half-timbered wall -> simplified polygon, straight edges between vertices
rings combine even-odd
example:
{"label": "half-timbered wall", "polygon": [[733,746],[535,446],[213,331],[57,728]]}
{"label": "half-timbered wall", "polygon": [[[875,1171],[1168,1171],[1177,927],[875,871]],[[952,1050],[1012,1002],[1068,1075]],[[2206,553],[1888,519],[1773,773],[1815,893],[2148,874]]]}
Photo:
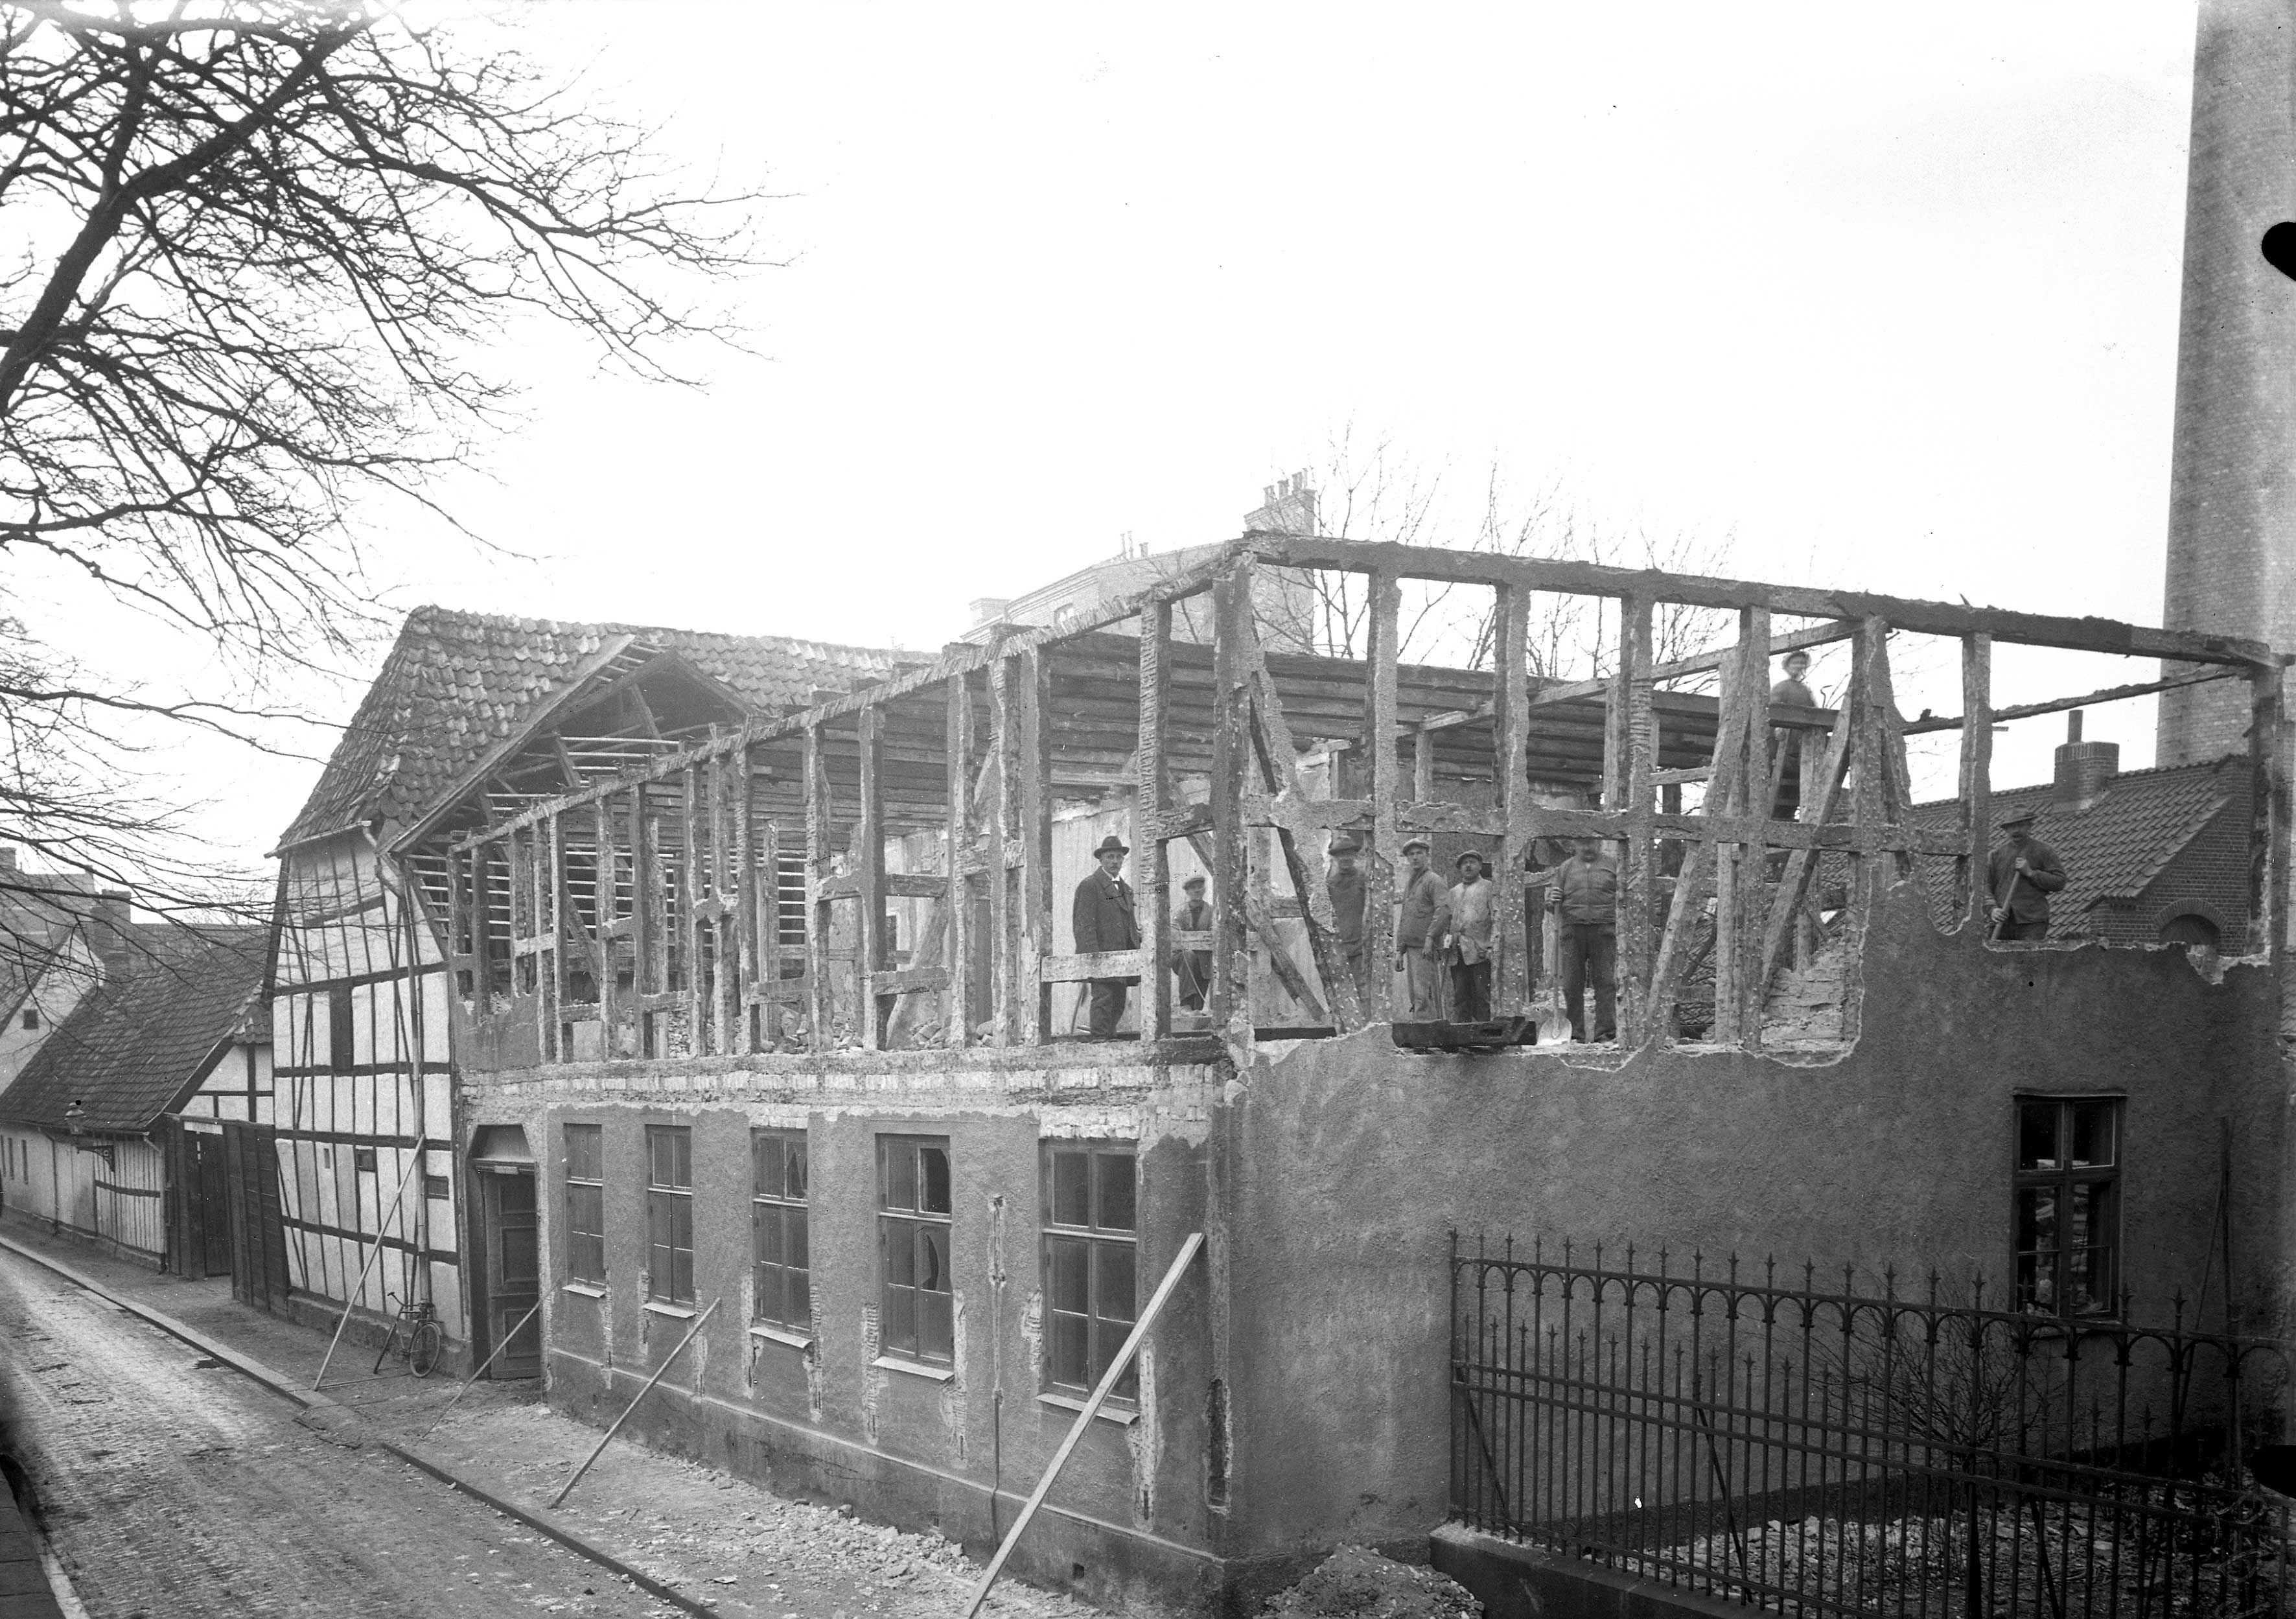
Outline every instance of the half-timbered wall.
{"label": "half-timbered wall", "polygon": [[[327,1299],[386,1313],[409,1294],[434,1303],[451,1337],[463,1337],[454,1168],[446,964],[412,885],[361,830],[291,848],[283,856],[275,999],[271,1117],[277,1129],[282,1210],[292,1286]],[[366,1261],[379,1238],[382,1254],[370,1269]]]}
{"label": "half-timbered wall", "polygon": [[44,1221],[119,1255],[159,1266],[165,1255],[162,1156],[154,1143],[140,1138],[105,1138],[110,1155],[20,1126],[0,1130],[0,1158],[4,1158],[6,1172],[0,1182],[9,1212]]}
{"label": "half-timbered wall", "polygon": [[[1628,1046],[1689,1040],[1753,1049],[1854,1041],[1859,1023],[1856,956],[1876,896],[1925,859],[1951,863],[1956,929],[1982,944],[1991,836],[1990,732],[1997,720],[2213,679],[2246,683],[2251,706],[2253,950],[2264,949],[2286,910],[2280,662],[2265,646],[2129,625],[1558,562],[1289,537],[1250,536],[1204,565],[1070,626],[1009,636],[800,714],[764,720],[613,781],[539,803],[451,846],[454,971],[492,1069],[604,1058],[737,1055],[767,1049],[1041,1045],[1067,1034],[1075,984],[1133,977],[1140,1042],[1174,1036],[1168,954],[1177,945],[1212,951],[1210,1024],[1233,1041],[1300,1018],[1343,1031],[1393,1015],[1394,985],[1374,972],[1361,1006],[1331,925],[1324,848],[1341,830],[1368,842],[1368,953],[1388,961],[1402,840],[1414,832],[1478,846],[1513,898],[1500,904],[1494,1011],[1534,1015],[1549,989],[1538,943],[1538,867],[1565,839],[1597,836],[1617,852],[1619,1035]],[[1961,657],[1963,713],[1920,724],[1962,733],[1959,825],[1916,823],[1891,661],[1906,637],[1944,639]],[[1352,572],[1368,607],[1365,658],[1309,658],[1265,648],[1255,579],[1276,567]],[[1144,939],[1138,950],[1076,955],[1062,923],[1089,822],[1126,830]],[[2177,675],[2038,704],[1996,708],[1989,662],[1997,642],[2180,662]],[[1456,671],[1398,663],[1400,588],[1412,579],[1489,594],[1493,668]],[[1612,641],[1603,678],[1564,685],[1529,678],[1538,597],[1559,593],[1599,598]],[[1838,711],[1770,705],[1769,662],[1784,650],[1846,642],[1851,674]],[[1168,922],[1183,850],[1210,872],[1215,925],[1183,940]],[[1662,663],[1653,626],[1688,609],[1721,626],[1712,650]],[[772,872],[803,851],[805,938],[788,943]],[[1175,638],[1172,614],[1181,603],[1212,615],[1209,647]],[[1791,735],[1799,735],[1799,814],[1777,810]],[[900,901],[928,906],[914,940],[887,920]],[[887,858],[906,837],[936,855],[911,870]]]}

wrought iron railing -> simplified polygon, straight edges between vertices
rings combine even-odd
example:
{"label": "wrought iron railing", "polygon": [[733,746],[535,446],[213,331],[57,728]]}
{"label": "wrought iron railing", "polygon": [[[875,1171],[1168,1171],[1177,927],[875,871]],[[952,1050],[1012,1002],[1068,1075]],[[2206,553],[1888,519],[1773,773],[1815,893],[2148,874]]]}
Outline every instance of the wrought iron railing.
{"label": "wrought iron railing", "polygon": [[1879,1296],[1859,1293],[1846,1270],[1839,1292],[1822,1291],[1811,1266],[1782,1278],[1773,1261],[1751,1280],[1735,1262],[1639,1270],[1632,1247],[1617,1268],[1514,1245],[1452,1245],[1452,1506],[1466,1524],[1715,1598],[1785,1614],[2167,1619],[2294,1615],[2289,1499],[2258,1486],[2247,1467],[2261,1444],[2280,1437],[2291,1370],[2285,1344],[2194,1331],[2181,1299],[2167,1326],[2093,1319],[1988,1310],[1982,1283],[1952,1301],[1934,1274],[1910,1297],[1885,1277]]}

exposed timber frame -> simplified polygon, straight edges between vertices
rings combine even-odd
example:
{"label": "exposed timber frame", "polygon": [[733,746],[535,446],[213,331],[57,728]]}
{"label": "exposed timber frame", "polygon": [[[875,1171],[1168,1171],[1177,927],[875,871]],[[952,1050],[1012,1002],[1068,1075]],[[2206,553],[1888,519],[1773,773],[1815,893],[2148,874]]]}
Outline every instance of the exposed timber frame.
{"label": "exposed timber frame", "polygon": [[[1808,956],[1814,889],[1824,871],[1848,871],[1843,914],[1857,936],[1882,892],[1925,856],[1954,861],[1956,910],[1980,939],[1991,828],[1991,727],[1997,722],[2225,678],[2252,682],[2252,950],[2268,948],[2286,911],[2280,658],[2260,644],[2115,622],[1529,558],[1254,533],[1193,569],[1057,628],[1008,634],[793,714],[757,717],[704,743],[524,809],[447,845],[449,954],[466,1002],[482,1020],[532,1019],[536,1060],[692,1056],[894,1048],[929,1025],[943,1048],[1037,1046],[1066,1038],[1067,985],[1135,980],[1143,1051],[1213,1035],[1249,1039],[1272,996],[1336,1032],[1389,1020],[1398,845],[1409,834],[1460,834],[1497,851],[1496,875],[1526,901],[1499,907],[1494,1013],[1526,1013],[1554,972],[1538,955],[1537,848],[1590,835],[1618,850],[1621,1042],[1671,1040],[1687,974],[1713,959],[1713,1040],[1759,1048],[1771,985]],[[1056,809],[1080,797],[1126,814],[1143,929],[1138,949],[1088,954],[1057,949]],[[1341,571],[1365,576],[1363,657],[1316,659],[1265,645],[1254,596],[1273,571]],[[1411,580],[1493,591],[1493,670],[1445,670],[1399,663],[1398,602]],[[1997,644],[2167,660],[2174,673],[2073,698],[1996,708],[1991,670]],[[1612,671],[1599,681],[1534,682],[1527,649],[1535,596],[1593,596],[1615,604]],[[1948,637],[1960,646],[1963,714],[1902,719],[1890,673],[1892,634]],[[1771,705],[1767,665],[1781,652],[1850,643],[1849,691],[1839,712]],[[1325,889],[1323,843],[1341,830],[1366,842],[1365,980],[1359,993]],[[1957,824],[1915,818],[1905,736],[1959,728]],[[1658,659],[1652,615],[1677,605],[1726,611],[1735,638],[1690,658]],[[1210,929],[1181,933],[1169,908],[1176,841],[1207,867],[1215,902]],[[1209,1015],[1183,1029],[1166,968],[1177,950],[1210,953]],[[802,948],[783,942],[783,857],[803,851]],[[1209,595],[1211,645],[1175,638],[1175,606]],[[890,906],[930,904],[906,963],[896,961]],[[1313,781],[1301,761],[1317,748],[1350,764]],[[928,847],[894,870],[886,851],[905,837]],[[1718,698],[1669,687],[1710,671]],[[1572,803],[1541,787],[1564,777],[1586,784]]]}

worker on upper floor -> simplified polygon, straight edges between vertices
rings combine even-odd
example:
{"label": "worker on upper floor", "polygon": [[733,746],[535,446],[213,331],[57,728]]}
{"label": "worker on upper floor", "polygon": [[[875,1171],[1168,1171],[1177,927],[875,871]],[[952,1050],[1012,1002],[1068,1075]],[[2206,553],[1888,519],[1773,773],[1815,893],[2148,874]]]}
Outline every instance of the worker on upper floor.
{"label": "worker on upper floor", "polygon": [[1591,982],[1595,1005],[1594,1040],[1598,1042],[1615,1040],[1615,978],[1618,870],[1602,839],[1588,835],[1577,840],[1576,851],[1549,874],[1548,902],[1557,908],[1561,980],[1574,1040],[1585,1042],[1588,1038],[1585,1009],[1586,990]]}
{"label": "worker on upper floor", "polygon": [[1445,958],[1450,969],[1453,1022],[1480,1023],[1490,1020],[1490,990],[1496,916],[1496,888],[1484,874],[1484,862],[1479,851],[1468,851],[1458,856],[1456,864],[1460,880],[1447,892],[1439,918]]}
{"label": "worker on upper floor", "polygon": [[[1168,966],[1177,979],[1177,1004],[1181,1010],[1200,1011],[1203,1008],[1211,974],[1213,957],[1210,949],[1176,947],[1170,950]],[[1212,925],[1212,911],[1206,900],[1207,878],[1200,872],[1184,879],[1185,903],[1172,915],[1173,932],[1208,933]]]}
{"label": "worker on upper floor", "polygon": [[1430,867],[1431,843],[1425,837],[1413,836],[1401,845],[1407,868],[1398,913],[1395,968],[1405,974],[1409,1022],[1432,1022],[1442,1018],[1440,976],[1440,935],[1436,925],[1445,902],[1445,888],[1439,877]]}
{"label": "worker on upper floor", "polygon": [[2070,881],[2054,850],[2030,834],[2037,816],[2027,811],[2006,816],[1997,824],[2008,841],[1992,852],[1988,864],[1988,892],[1994,896],[1989,938],[2004,941],[2046,939],[2050,926],[2050,893],[2062,890]]}
{"label": "worker on upper floor", "polygon": [[1361,845],[1352,834],[1341,833],[1328,845],[1331,862],[1325,886],[1332,914],[1334,935],[1346,958],[1348,973],[1357,991],[1359,1005],[1369,990],[1365,932],[1366,883],[1357,863]]}
{"label": "worker on upper floor", "polygon": [[[1785,820],[1796,819],[1800,800],[1800,759],[1805,733],[1800,727],[1779,727],[1772,731],[1777,786],[1771,810],[1771,819]],[[1798,650],[1787,653],[1783,662],[1786,676],[1774,686],[1769,701],[1772,709],[1796,707],[1816,710],[1820,705],[1806,678],[1812,661],[1808,652]]]}
{"label": "worker on upper floor", "polygon": [[[1078,954],[1107,953],[1138,949],[1142,938],[1136,910],[1134,892],[1120,874],[1129,848],[1111,833],[1095,851],[1097,867],[1077,885],[1071,911],[1074,948]],[[1138,980],[1130,976],[1091,979],[1090,1036],[1096,1040],[1116,1039],[1126,1005],[1128,987]]]}

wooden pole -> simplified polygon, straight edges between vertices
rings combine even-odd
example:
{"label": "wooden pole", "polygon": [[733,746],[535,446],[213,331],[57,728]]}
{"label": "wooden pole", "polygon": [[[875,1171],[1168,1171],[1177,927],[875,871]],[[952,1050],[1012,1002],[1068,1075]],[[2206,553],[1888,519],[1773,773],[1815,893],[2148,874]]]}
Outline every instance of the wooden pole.
{"label": "wooden pole", "polygon": [[422,1163],[426,1153],[419,1140],[410,1153],[408,1167],[395,1193],[389,1216],[379,1212],[377,1234],[356,1284],[348,1291],[341,1318],[311,1387],[315,1391],[321,1386],[333,1354],[338,1348],[356,1302],[381,1251],[383,1239],[391,1218],[400,1216],[404,1204],[404,1193],[416,1168]]}
{"label": "wooden pole", "polygon": [[417,1439],[426,1439],[439,1425],[475,1383],[503,1352],[507,1346],[540,1310],[543,1299],[538,1298],[510,1332],[503,1335],[488,1356],[465,1378],[448,1404]]}
{"label": "wooden pole", "polygon": [[667,1372],[706,1323],[722,1301],[714,1299],[677,1344],[617,1418],[589,1455],[549,1504],[552,1508],[557,1508],[589,1469],[637,1405]]}
{"label": "wooden pole", "polygon": [[1147,1333],[1170,1299],[1185,1270],[1204,1243],[1204,1234],[1198,1231],[1188,1236],[1143,1312],[1076,1419],[973,1590],[961,1619],[973,1619],[1008,1557],[1088,1426],[1137,1352]]}

